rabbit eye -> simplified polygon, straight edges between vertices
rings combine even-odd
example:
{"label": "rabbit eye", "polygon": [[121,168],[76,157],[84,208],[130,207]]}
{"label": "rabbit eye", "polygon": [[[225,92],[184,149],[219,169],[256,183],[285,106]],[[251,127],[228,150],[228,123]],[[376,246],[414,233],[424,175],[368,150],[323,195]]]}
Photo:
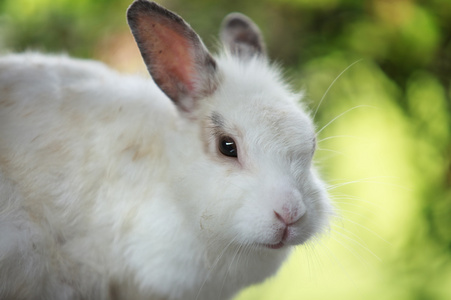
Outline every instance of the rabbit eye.
{"label": "rabbit eye", "polygon": [[237,157],[237,149],[235,141],[230,137],[226,136],[224,136],[219,139],[219,143],[218,148],[219,146],[219,151],[224,155],[230,157]]}

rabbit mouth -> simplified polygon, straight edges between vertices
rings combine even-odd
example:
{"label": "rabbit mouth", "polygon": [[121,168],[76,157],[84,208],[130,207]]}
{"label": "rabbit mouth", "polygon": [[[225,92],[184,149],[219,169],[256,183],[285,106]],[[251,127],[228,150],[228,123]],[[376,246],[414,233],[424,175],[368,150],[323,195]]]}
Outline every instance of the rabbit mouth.
{"label": "rabbit mouth", "polygon": [[285,245],[281,240],[279,243],[273,244],[263,244],[264,247],[271,249],[280,249],[284,247]]}

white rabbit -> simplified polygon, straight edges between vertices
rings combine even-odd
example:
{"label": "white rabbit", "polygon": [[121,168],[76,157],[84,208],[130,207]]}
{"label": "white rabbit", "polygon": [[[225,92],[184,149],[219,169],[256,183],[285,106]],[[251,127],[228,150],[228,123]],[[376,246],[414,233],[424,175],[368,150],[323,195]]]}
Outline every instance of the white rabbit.
{"label": "white rabbit", "polygon": [[137,0],[128,9],[128,22],[153,80],[129,75],[122,75],[97,62],[31,53],[5,56],[0,59],[0,299],[209,299],[230,299],[242,288],[262,281],[276,272],[293,247],[304,243],[326,229],[333,211],[323,183],[313,170],[312,159],[315,148],[315,132],[311,119],[298,105],[299,98],[281,80],[280,72],[268,62],[259,30],[246,16],[231,13],[224,21],[220,36],[226,49],[218,57],[211,56],[196,33],[181,18],[154,3]]}

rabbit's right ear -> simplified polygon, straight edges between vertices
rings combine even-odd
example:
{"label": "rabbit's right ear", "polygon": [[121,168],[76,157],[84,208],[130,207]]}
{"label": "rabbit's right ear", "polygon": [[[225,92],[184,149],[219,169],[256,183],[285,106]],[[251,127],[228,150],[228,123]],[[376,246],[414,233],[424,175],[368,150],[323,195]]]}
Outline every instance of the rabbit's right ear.
{"label": "rabbit's right ear", "polygon": [[192,111],[196,105],[196,101],[213,93],[217,87],[218,79],[216,63],[203,44],[200,38],[188,24],[180,17],[155,3],[144,0],[137,0],[128,8],[127,17],[129,25],[140,50],[141,54],[151,76],[163,92],[183,111]]}
{"label": "rabbit's right ear", "polygon": [[234,55],[246,59],[257,55],[266,56],[266,49],[260,29],[258,27],[251,19],[244,15],[239,13],[231,13],[223,20],[220,33],[220,38],[225,47]]}

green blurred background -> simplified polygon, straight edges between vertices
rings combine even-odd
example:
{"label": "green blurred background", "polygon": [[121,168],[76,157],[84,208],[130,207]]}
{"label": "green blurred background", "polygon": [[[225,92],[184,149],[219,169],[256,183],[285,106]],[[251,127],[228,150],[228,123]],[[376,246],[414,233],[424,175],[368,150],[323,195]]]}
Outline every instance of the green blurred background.
{"label": "green blurred background", "polygon": [[[279,299],[283,300],[300,299],[451,299],[451,77],[451,0],[371,0],[367,1],[349,0],[223,0],[219,1],[197,0],[161,0],[161,4],[183,16],[202,37],[209,49],[217,49],[217,32],[222,18],[229,12],[239,11],[248,15],[260,26],[266,39],[271,58],[284,66],[287,78],[295,89],[305,89],[307,103],[313,114],[322,100],[314,119],[320,129],[319,148],[315,158],[336,204],[338,213],[330,232],[317,242],[298,248],[278,274],[263,284],[245,290],[236,298],[240,300]],[[0,52],[32,50],[68,53],[73,56],[98,59],[124,72],[146,72],[126,24],[125,11],[131,0],[0,0]]]}

